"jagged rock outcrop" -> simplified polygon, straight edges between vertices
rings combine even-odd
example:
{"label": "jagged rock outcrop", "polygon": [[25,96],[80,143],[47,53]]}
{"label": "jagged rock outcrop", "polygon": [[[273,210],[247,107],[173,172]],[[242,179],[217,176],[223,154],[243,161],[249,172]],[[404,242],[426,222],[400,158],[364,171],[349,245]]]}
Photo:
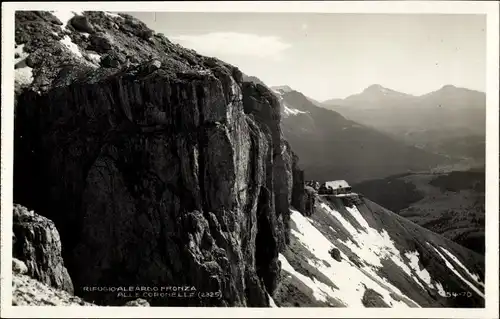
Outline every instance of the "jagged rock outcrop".
{"label": "jagged rock outcrop", "polygon": [[[243,306],[269,306],[268,293],[272,294],[279,279],[280,267],[278,252],[285,247],[288,233],[289,206],[292,199],[293,175],[293,153],[283,138],[280,127],[279,104],[270,90],[242,82],[242,74],[238,69],[219,60],[204,57],[172,44],[161,35],[155,35],[140,22],[127,15],[116,16],[97,12],[85,12],[84,16],[96,32],[87,37],[76,32],[70,24],[58,32],[58,36],[68,36],[82,53],[82,58],[65,52],[62,58],[52,57],[34,64],[34,82],[17,97],[15,132],[15,198],[52,219],[60,229],[66,262],[75,286],[75,293],[102,304],[123,304],[124,300],[115,293],[95,291],[87,287],[106,286],[136,286],[147,287],[180,286],[194,287],[197,292],[214,292],[221,298],[144,298],[152,305]],[[104,52],[125,56],[129,64],[109,63],[107,68],[100,68],[88,59],[89,54]],[[26,33],[26,24],[16,24],[16,33],[31,55],[38,36],[45,31]],[[15,20],[24,21],[33,16],[42,28],[47,19],[38,14],[17,12]],[[48,48],[59,45],[56,37],[43,47]],[[61,67],[61,60],[73,60],[73,65]],[[41,77],[48,85],[40,87]]]}
{"label": "jagged rock outcrop", "polygon": [[305,196],[304,204],[304,208],[301,212],[306,216],[311,216],[314,212],[316,203],[317,195],[318,197],[317,191],[313,188],[307,185],[304,189]]}
{"label": "jagged rock outcrop", "polygon": [[17,259],[18,258],[12,258],[12,270],[14,274],[26,274],[28,271],[26,264],[22,261]]}
{"label": "jagged rock outcrop", "polygon": [[61,253],[61,243],[59,234],[53,222],[46,218],[26,209],[26,208],[19,205],[14,205],[13,214],[13,265],[19,265],[12,269],[26,269],[18,273],[24,273],[50,286],[73,293],[73,284],[64,263]]}
{"label": "jagged rock outcrop", "polygon": [[[269,147],[266,164],[266,181],[264,193],[266,197],[269,197],[270,203],[259,209],[259,221],[276,240],[268,241],[268,235],[257,236],[257,241],[263,248],[256,256],[258,264],[263,265],[259,269],[267,288],[273,291],[276,287],[279,270],[276,252],[283,251],[289,241],[289,235],[290,203],[299,205],[304,195],[304,185],[303,174],[298,165],[298,159],[293,152],[284,137],[280,127],[281,115],[280,104],[276,96],[265,86],[251,82],[243,82],[243,105],[246,113],[256,120],[257,124],[266,135]],[[274,193],[268,191],[274,188]]]}
{"label": "jagged rock outcrop", "polygon": [[294,208],[301,212],[305,213],[307,201],[307,194],[305,190],[305,184],[304,171],[299,168],[299,159],[294,153],[293,160],[293,181],[292,196],[291,203]]}

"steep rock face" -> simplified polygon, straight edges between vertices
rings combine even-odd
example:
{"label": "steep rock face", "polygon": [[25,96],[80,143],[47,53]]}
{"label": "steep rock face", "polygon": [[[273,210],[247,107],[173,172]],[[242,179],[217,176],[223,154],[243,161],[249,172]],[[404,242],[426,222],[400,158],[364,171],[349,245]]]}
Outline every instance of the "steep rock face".
{"label": "steep rock face", "polygon": [[311,187],[307,186],[306,188],[305,186],[305,191],[304,210],[300,212],[302,212],[305,216],[312,216],[312,213],[313,215],[315,209],[316,201],[318,195],[315,189]]}
{"label": "steep rock face", "polygon": [[61,255],[61,243],[59,234],[53,222],[19,205],[14,205],[13,214],[14,218],[13,223],[13,254],[14,260],[18,260],[24,263],[26,270],[21,272],[30,276],[47,285],[73,293],[73,285]]}
{"label": "steep rock face", "polygon": [[292,172],[293,176],[293,183],[291,205],[297,210],[305,213],[308,200],[308,195],[305,189],[305,184],[304,171],[299,168],[299,159],[294,153],[293,160],[293,168]]}
{"label": "steep rock face", "polygon": [[[294,171],[298,174],[299,170],[294,159],[295,155],[286,141],[283,135],[280,125],[281,118],[280,103],[274,94],[265,86],[251,82],[243,82],[243,103],[246,113],[250,114],[255,118],[262,130],[266,132],[271,146],[270,160],[267,169],[268,174],[267,187],[275,189],[275,195],[274,202],[278,224],[286,226],[289,220],[289,206],[292,201],[292,195]],[[286,232],[279,236],[280,240],[278,246],[280,250],[286,245],[287,237]],[[297,181],[298,188],[296,196],[299,196],[300,181]]]}
{"label": "steep rock face", "polygon": [[[292,153],[280,130],[279,104],[266,88],[250,89],[238,69],[215,59],[203,57],[174,45],[163,37],[154,35],[139,22],[128,16],[115,17],[99,13],[84,13],[95,32],[87,38],[100,36],[108,40],[90,41],[76,33],[69,24],[65,30],[80,50],[87,53],[99,43],[107,43],[104,49],[134,57],[138,63],[103,69],[77,57],[73,66],[61,67],[56,60],[45,64],[36,70],[46,69],[49,64],[59,66],[59,72],[41,72],[51,84],[42,91],[37,76],[31,87],[18,95],[15,128],[15,196],[18,201],[36,209],[53,220],[60,229],[65,249],[64,256],[75,285],[75,293],[98,303],[123,304],[123,298],[115,293],[93,291],[88,287],[121,286],[160,287],[165,286],[193,287],[198,292],[215,292],[215,298],[158,298],[140,295],[130,299],[144,298],[152,305],[253,306],[269,306],[267,295],[275,289],[281,271],[277,252],[285,247],[293,180]],[[32,193],[23,187],[29,181],[37,191]],[[29,48],[35,41],[30,37],[25,42]]]}

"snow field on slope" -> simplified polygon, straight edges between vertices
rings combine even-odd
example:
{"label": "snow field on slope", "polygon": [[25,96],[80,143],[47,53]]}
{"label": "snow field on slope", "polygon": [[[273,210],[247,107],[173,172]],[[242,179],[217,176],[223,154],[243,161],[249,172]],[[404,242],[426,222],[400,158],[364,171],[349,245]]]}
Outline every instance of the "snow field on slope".
{"label": "snow field on slope", "polygon": [[446,298],[446,293],[441,283],[439,282],[433,282],[430,274],[425,268],[421,269],[419,263],[419,253],[416,251],[412,252],[410,251],[405,252],[405,257],[409,260],[410,266],[414,271],[419,278],[429,287],[431,287],[437,290],[439,295]]}
{"label": "snow field on slope", "polygon": [[79,48],[71,39],[67,34],[60,42],[67,48],[75,55],[79,57],[79,58],[83,58],[83,56]]}
{"label": "snow field on slope", "polygon": [[288,273],[296,278],[313,291],[313,297],[317,300],[323,302],[327,302],[327,296],[333,296],[333,291],[331,287],[319,281],[314,278],[313,279],[298,272],[293,268],[284,255],[279,254],[279,259],[281,263],[282,270],[284,270]]}
{"label": "snow field on slope", "polygon": [[446,266],[461,280],[480,296],[484,299],[484,294],[473,284],[462,276],[455,268],[451,262],[437,249],[432,245],[430,243],[426,243],[430,246],[434,249],[434,250],[445,263]]}
{"label": "snow field on slope", "polygon": [[[424,290],[425,289],[418,277],[430,288],[437,290],[440,295],[444,296],[444,291],[441,283],[434,281],[427,270],[420,268],[418,256],[418,252],[407,251],[405,254],[407,261],[404,260],[401,253],[392,240],[386,230],[380,232],[370,226],[356,207],[346,207],[346,209],[363,229],[357,229],[336,210],[323,202],[320,206],[329,213],[349,232],[351,239],[344,243],[352,252],[372,267],[365,268],[369,273],[379,277],[374,270],[382,267],[382,260],[389,259],[411,278]],[[393,290],[403,295],[401,291],[389,283],[386,278],[380,278],[384,283],[390,285]]]}
{"label": "snow field on slope", "polygon": [[278,307],[272,297],[268,294],[267,295],[269,300],[270,306],[270,307],[275,308],[277,308]]}
{"label": "snow field on slope", "polygon": [[480,281],[479,276],[476,274],[471,273],[459,260],[459,259],[446,249],[445,248],[440,246],[439,248],[461,268],[479,285],[480,285],[483,287],[484,287],[484,283]]}
{"label": "snow field on slope", "polygon": [[297,109],[290,107],[286,104],[284,103],[283,99],[282,94],[280,91],[273,89],[270,90],[278,97],[280,104],[283,104],[284,107],[284,111],[285,115],[293,115],[304,114],[308,112],[301,111]]}
{"label": "snow field on slope", "polygon": [[[318,281],[311,280],[308,276],[306,280],[313,291],[322,291],[332,298],[342,301],[348,307],[364,307],[362,300],[366,289],[370,288],[380,293],[387,304],[392,307],[408,307],[408,305],[402,301],[398,301],[390,296],[391,292],[402,295],[395,287],[391,287],[389,291],[376,281],[371,278],[378,276],[372,272],[369,276],[348,260],[347,256],[341,251],[342,262],[338,262],[330,256],[329,251],[334,245],[301,214],[295,210],[291,210],[291,218],[296,225],[298,231],[292,230],[292,234],[314,255],[317,260],[308,260],[308,263],[322,273],[336,285],[338,289],[328,289],[318,287]],[[330,267],[326,266],[321,260],[327,261]],[[289,264],[283,269],[287,270],[290,266]]]}
{"label": "snow field on slope", "polygon": [[306,112],[298,110],[298,109],[288,107],[285,103],[283,103],[284,107],[284,113],[287,115],[292,115],[305,114]]}

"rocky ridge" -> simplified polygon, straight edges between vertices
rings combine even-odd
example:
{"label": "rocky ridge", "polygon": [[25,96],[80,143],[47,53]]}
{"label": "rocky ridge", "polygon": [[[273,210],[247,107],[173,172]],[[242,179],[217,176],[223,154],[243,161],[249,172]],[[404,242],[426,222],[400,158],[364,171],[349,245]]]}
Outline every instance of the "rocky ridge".
{"label": "rocky ridge", "polygon": [[272,294],[279,280],[280,268],[278,253],[287,247],[290,203],[303,202],[303,183],[297,161],[280,128],[280,107],[277,98],[265,87],[242,81],[242,73],[235,67],[214,58],[204,57],[174,44],[131,16],[98,12],[62,13],[60,12],[16,12],[16,49],[20,52],[16,66],[19,73],[32,75],[16,78],[15,165],[14,197],[16,201],[53,220],[61,235],[64,260],[75,287],[75,294],[100,304],[122,304],[128,300],[114,294],[88,291],[91,286],[193,286],[197,291],[219,293],[220,298],[149,298],[150,305],[249,306],[269,306],[268,294]]}

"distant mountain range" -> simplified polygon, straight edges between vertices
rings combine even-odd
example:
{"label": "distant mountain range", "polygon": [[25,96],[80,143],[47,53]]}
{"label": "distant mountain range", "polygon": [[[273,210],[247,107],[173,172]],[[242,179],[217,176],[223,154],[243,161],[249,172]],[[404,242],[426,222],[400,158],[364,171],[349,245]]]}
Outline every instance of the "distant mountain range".
{"label": "distant mountain range", "polygon": [[[405,144],[395,138],[367,126],[348,119],[337,112],[320,107],[310,98],[286,86],[271,87],[282,104],[282,129],[287,139],[300,158],[300,164],[305,170],[307,179],[322,181],[344,179],[352,183],[375,179],[412,171],[428,171],[437,166],[449,163],[449,159]],[[255,77],[248,77],[244,80],[265,85],[262,81]]]}
{"label": "distant mountain range", "polygon": [[[376,84],[368,87],[360,93],[345,98],[319,102],[285,85],[271,87],[281,101],[283,118],[282,126],[288,140],[298,153],[309,179],[333,179],[342,177],[356,183],[364,180],[375,179],[412,171],[427,172],[437,170],[451,171],[445,167],[455,167],[459,164],[466,169],[484,165],[485,151],[485,93],[446,85],[439,90],[419,96],[402,93]],[[259,78],[247,76],[246,80],[266,86]]]}
{"label": "distant mountain range", "polygon": [[434,154],[406,144],[390,136],[367,126],[348,119],[337,112],[325,109],[315,105],[301,93],[296,91],[278,94],[282,100],[284,115],[281,123],[285,136],[299,157],[308,179],[323,180],[345,179],[351,183],[388,176],[411,171],[428,171],[434,167],[449,162],[446,157]]}
{"label": "distant mountain range", "polygon": [[438,153],[458,159],[466,158],[484,164],[485,148],[485,134],[486,98],[485,93],[451,85],[446,85],[438,90],[419,96],[402,93],[379,85],[371,85],[360,93],[352,95],[344,99],[333,99],[322,102],[322,106],[328,109],[333,110],[352,120],[389,134],[401,140],[410,145],[418,147],[434,153]]}
{"label": "distant mountain range", "polygon": [[359,93],[351,95],[344,99],[332,99],[321,102],[324,106],[333,108],[340,106],[354,106],[358,109],[362,109],[402,107],[406,108],[419,106],[425,108],[434,108],[436,107],[454,109],[467,109],[474,108],[479,109],[484,108],[485,102],[485,93],[483,92],[472,90],[451,85],[445,85],[437,90],[418,96],[400,92],[384,87],[378,84],[375,84],[368,87]]}

